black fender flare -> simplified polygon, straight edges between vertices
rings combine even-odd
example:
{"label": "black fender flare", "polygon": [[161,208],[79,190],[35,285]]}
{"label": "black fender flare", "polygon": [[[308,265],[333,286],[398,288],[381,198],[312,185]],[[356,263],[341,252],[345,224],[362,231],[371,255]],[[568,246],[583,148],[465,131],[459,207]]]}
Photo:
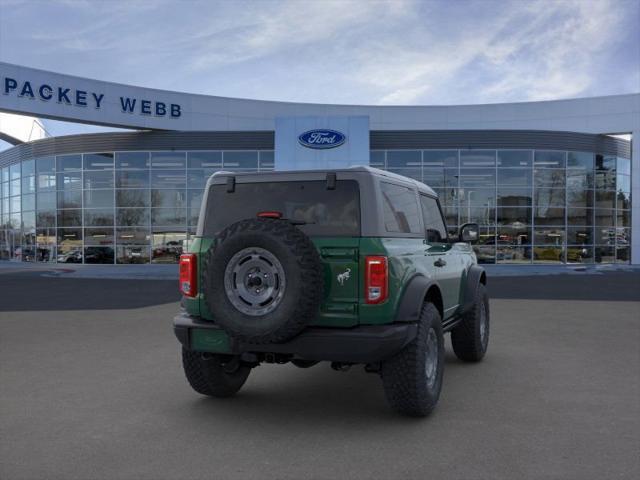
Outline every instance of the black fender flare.
{"label": "black fender flare", "polygon": [[467,272],[464,286],[462,287],[463,295],[461,313],[463,314],[468,312],[473,308],[476,292],[479,283],[483,283],[486,284],[486,274],[484,268],[477,265],[472,265]]}
{"label": "black fender flare", "polygon": [[432,286],[436,286],[440,292],[439,284],[434,280],[419,274],[412,277],[409,281],[396,310],[394,322],[416,322],[419,320],[423,304],[428,291]]}

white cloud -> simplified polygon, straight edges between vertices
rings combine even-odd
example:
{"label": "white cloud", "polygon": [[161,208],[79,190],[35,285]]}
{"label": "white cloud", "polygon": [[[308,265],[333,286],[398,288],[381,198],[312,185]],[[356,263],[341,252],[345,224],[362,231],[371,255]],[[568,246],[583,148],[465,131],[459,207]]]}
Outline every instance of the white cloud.
{"label": "white cloud", "polygon": [[[193,59],[193,67],[198,70],[217,67],[246,61],[293,49],[302,45],[317,44],[317,48],[305,52],[306,58],[301,61],[314,61],[326,52],[323,43],[336,42],[339,36],[346,34],[351,30],[383,18],[393,18],[404,14],[408,3],[404,0],[371,1],[334,0],[330,1],[290,1],[276,4],[272,2],[259,2],[237,17],[232,28],[222,28],[215,22],[196,37],[197,41],[204,42],[204,53]],[[227,25],[228,21],[222,23]]]}
{"label": "white cloud", "polygon": [[586,91],[596,79],[595,71],[595,55],[614,41],[618,31],[616,27],[621,19],[621,12],[610,2],[600,0],[594,2],[578,1],[558,3],[556,9],[549,9],[547,4],[537,3],[528,11],[530,19],[515,35],[494,41],[484,56],[498,78],[481,89],[481,94],[486,100],[495,101],[516,96],[524,100],[539,100],[577,96]]}
{"label": "white cloud", "polygon": [[630,14],[638,16],[638,0],[489,1],[449,2],[397,0],[379,1],[215,1],[163,2],[138,1],[33,3],[0,1],[0,59],[84,76],[156,87],[220,95],[328,103],[419,104],[476,103],[550,99],[640,88],[640,61],[620,62],[622,70],[613,75],[604,75],[615,54],[623,55],[619,41],[626,41],[625,48],[640,55],[637,22],[634,26],[635,42],[629,40]]}
{"label": "white cloud", "polygon": [[[622,12],[608,1],[566,1],[562,2],[537,2],[530,4],[518,2],[504,9],[489,28],[483,24],[481,29],[471,21],[462,22],[453,42],[443,40],[434,42],[427,28],[421,32],[424,41],[407,49],[405,44],[400,42],[386,46],[388,62],[363,62],[358,78],[372,87],[387,91],[381,94],[379,104],[395,103],[410,104],[418,102],[433,103],[433,99],[452,97],[446,93],[453,85],[475,84],[471,90],[456,93],[453,98],[461,98],[470,103],[476,103],[518,100],[538,100],[578,96],[588,90],[597,79],[594,71],[596,55],[615,41]],[[361,51],[359,58],[369,57],[368,51]]]}

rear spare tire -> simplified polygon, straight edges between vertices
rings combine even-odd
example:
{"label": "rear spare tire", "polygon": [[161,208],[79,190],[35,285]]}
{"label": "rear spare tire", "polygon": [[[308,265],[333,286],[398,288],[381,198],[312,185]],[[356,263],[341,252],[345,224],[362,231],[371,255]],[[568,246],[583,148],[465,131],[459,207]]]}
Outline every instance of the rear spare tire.
{"label": "rear spare tire", "polygon": [[250,343],[272,343],[285,341],[296,335],[317,316],[323,296],[323,278],[320,257],[311,240],[298,228],[284,220],[263,218],[240,221],[226,228],[215,237],[214,243],[205,255],[202,279],[205,300],[215,322],[234,338]]}

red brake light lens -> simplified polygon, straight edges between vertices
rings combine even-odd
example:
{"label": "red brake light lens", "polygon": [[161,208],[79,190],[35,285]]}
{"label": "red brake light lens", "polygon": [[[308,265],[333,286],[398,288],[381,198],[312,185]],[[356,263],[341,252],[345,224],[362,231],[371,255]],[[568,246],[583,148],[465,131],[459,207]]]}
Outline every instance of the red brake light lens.
{"label": "red brake light lens", "polygon": [[383,302],[387,299],[388,293],[388,268],[387,257],[383,256],[367,256],[365,259],[365,302],[368,304],[378,304]]}
{"label": "red brake light lens", "polygon": [[273,211],[264,211],[258,213],[257,216],[261,218],[272,218],[279,219],[283,216],[281,212]]}
{"label": "red brake light lens", "polygon": [[195,297],[197,294],[197,258],[195,254],[183,254],[180,256],[179,271],[179,289],[182,294],[188,297]]}

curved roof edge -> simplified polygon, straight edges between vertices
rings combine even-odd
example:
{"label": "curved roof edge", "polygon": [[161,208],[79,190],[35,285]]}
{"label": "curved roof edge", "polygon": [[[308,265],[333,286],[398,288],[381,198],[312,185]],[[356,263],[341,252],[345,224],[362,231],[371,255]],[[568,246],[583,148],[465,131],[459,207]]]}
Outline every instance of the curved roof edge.
{"label": "curved roof edge", "polygon": [[[232,132],[113,132],[52,137],[18,145],[0,153],[0,165],[6,165],[17,161],[44,156],[111,151],[164,150],[274,150],[274,131]],[[619,138],[585,133],[531,130],[409,130],[387,131],[371,130],[370,135],[370,149],[532,149],[585,151],[631,158],[631,142]]]}
{"label": "curved roof edge", "polygon": [[[133,86],[67,75],[0,62],[0,79],[10,79],[11,91],[0,96],[0,111],[10,112],[60,120],[100,125],[150,130],[201,131],[249,131],[274,130],[275,118],[285,116],[345,116],[364,115],[369,117],[371,130],[453,130],[494,129],[549,130],[595,133],[627,133],[640,130],[640,93],[561,100],[449,106],[429,105],[407,106],[315,104],[233,98],[186,93]],[[136,100],[135,106],[130,103],[125,106],[125,99]],[[31,95],[18,95],[24,91],[31,91]],[[29,82],[30,89],[24,90],[25,82]]]}

